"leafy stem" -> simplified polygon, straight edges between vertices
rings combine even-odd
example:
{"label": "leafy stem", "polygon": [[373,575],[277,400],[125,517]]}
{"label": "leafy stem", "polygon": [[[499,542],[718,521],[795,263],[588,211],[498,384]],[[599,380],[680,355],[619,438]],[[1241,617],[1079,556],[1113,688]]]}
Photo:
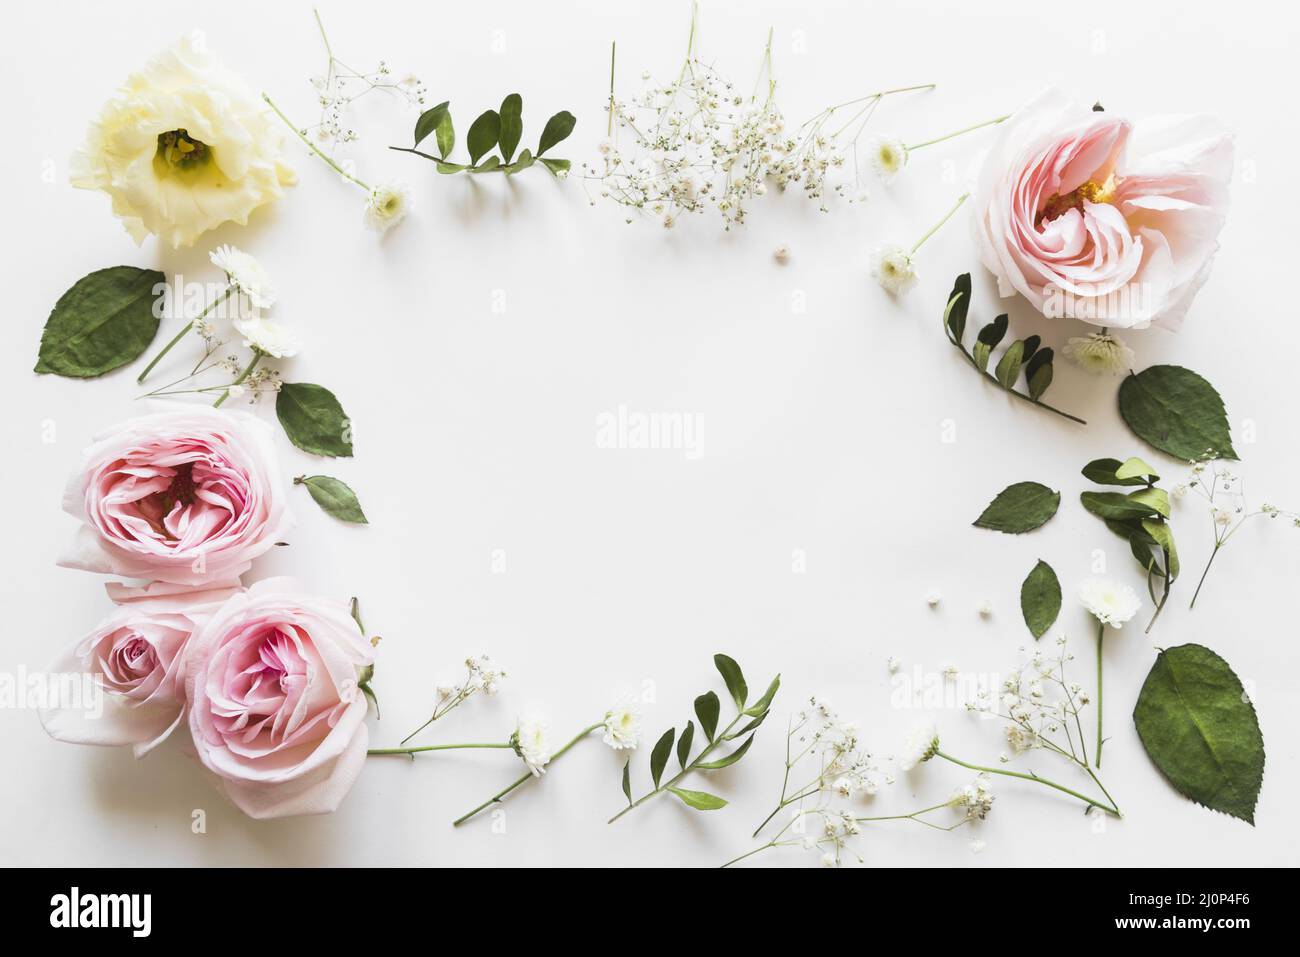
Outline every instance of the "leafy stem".
{"label": "leafy stem", "polygon": [[[1019,399],[1081,425],[1087,425],[1086,420],[1062,410],[1049,404],[1014,389],[1006,389],[1007,393]],[[962,344],[949,335],[949,340],[982,376],[1001,388],[1002,385],[997,378],[986,370],[980,368],[973,357]]]}
{"label": "leafy stem", "polygon": [[730,732],[745,716],[743,712],[739,714],[691,761],[680,772],[629,804],[606,822],[612,824],[625,814],[654,797],[672,788],[691,772],[696,770],[706,757],[710,754],[722,743],[727,740]]}
{"label": "leafy stem", "polygon": [[220,304],[230,297],[236,288],[233,284],[228,284],[224,291],[210,303],[204,309],[197,317],[186,324],[148,364],[137,378],[137,384],[143,384],[145,379],[154,368],[193,328],[196,322],[203,320]]}

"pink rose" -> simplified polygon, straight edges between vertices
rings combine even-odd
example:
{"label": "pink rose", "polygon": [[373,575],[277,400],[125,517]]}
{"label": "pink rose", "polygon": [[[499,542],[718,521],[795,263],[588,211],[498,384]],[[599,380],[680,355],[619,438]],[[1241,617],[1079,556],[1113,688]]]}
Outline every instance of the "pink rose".
{"label": "pink rose", "polygon": [[366,698],[359,688],[360,671],[373,662],[373,649],[342,603],[309,595],[293,579],[275,578],[260,582],[229,600],[194,635],[187,681],[190,730],[201,762],[219,777],[224,790],[239,808],[256,819],[335,811],[359,774],[367,753]]}
{"label": "pink rose", "polygon": [[1000,295],[1020,293],[1047,316],[1078,318],[1100,326],[1144,328],[1152,323],[1177,330],[1199,286],[1207,279],[1229,203],[1228,186],[1233,164],[1232,138],[1207,116],[1165,116],[1134,123],[1118,115],[1072,104],[1056,91],[1048,91],[1004,123],[982,169],[974,199],[976,237],[983,264],[997,276]]}
{"label": "pink rose", "polygon": [[83,523],[71,550],[59,560],[61,565],[93,571],[184,584],[231,580],[247,571],[253,559],[272,548],[291,523],[285,500],[286,496],[269,427],[246,413],[193,406],[178,406],[172,410],[140,417],[102,433],[85,453],[83,462],[65,491],[64,508]]}
{"label": "pink rose", "polygon": [[[193,630],[226,599],[240,590],[238,582],[199,589],[157,582],[144,588],[131,588],[114,582],[107,587],[110,597],[121,607],[67,651],[49,669],[58,694],[52,694],[40,712],[41,721],[50,736],[66,742],[103,745],[133,745],[137,758],[145,754],[168,736],[185,712],[184,672],[187,647]],[[64,677],[87,675],[93,679],[94,701],[63,692],[70,691]]]}

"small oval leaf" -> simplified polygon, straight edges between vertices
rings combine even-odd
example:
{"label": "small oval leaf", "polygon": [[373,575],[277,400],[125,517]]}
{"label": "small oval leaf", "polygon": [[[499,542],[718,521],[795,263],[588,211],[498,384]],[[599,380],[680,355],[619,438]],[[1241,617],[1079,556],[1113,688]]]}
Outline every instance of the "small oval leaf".
{"label": "small oval leaf", "polygon": [[991,529],[1011,534],[1019,534],[1039,528],[1055,515],[1060,502],[1060,494],[1037,482],[1028,481],[1013,484],[1000,492],[981,514],[973,524],[978,527]]}
{"label": "small oval leaf", "polygon": [[675,728],[670,728],[659,738],[652,751],[650,764],[653,782],[655,787],[659,786],[661,778],[671,752],[675,735]]}
{"label": "small oval leaf", "polygon": [[301,476],[294,479],[294,485],[304,485],[313,499],[326,513],[344,522],[360,524],[369,524],[364,514],[354,491],[342,481],[330,476],[316,475],[314,476]]}
{"label": "small oval leaf", "polygon": [[309,453],[330,457],[345,457],[353,455],[350,420],[332,392],[320,385],[308,383],[284,383],[276,398],[276,414],[287,436],[294,445]]}
{"label": "small oval leaf", "polygon": [[1062,592],[1058,577],[1050,565],[1043,560],[1039,560],[1022,584],[1020,596],[1022,612],[1026,624],[1035,639],[1041,638],[1057,619],[1062,605]]}
{"label": "small oval leaf", "polygon": [[539,158],[550,148],[567,138],[572,132],[576,123],[576,118],[567,111],[561,111],[552,116],[547,122],[540,138],[538,148],[535,155]]}
{"label": "small oval leaf", "polygon": [[694,702],[694,709],[702,730],[707,740],[713,742],[720,714],[720,702],[716,693],[709,691],[697,697]]}
{"label": "small oval leaf", "polygon": [[161,271],[128,266],[117,266],[95,271],[81,278],[58,299],[45,324],[34,371],[39,374],[52,373],[67,377],[87,378],[102,375],[135,360],[147,349],[158,331],[160,320],[153,308],[166,277]]}
{"label": "small oval leaf", "polygon": [[748,692],[747,686],[739,665],[735,660],[724,654],[715,654],[714,659],[715,665],[722,676],[728,690],[738,710],[744,710]]}
{"label": "small oval leaf", "polygon": [[676,788],[667,789],[690,807],[697,810],[706,811],[721,809],[727,805],[727,801],[719,797],[705,792]]}
{"label": "small oval leaf", "polygon": [[500,127],[499,140],[502,162],[506,164],[510,163],[522,135],[522,98],[518,93],[509,94],[503,101],[500,110]]}
{"label": "small oval leaf", "polygon": [[477,165],[480,158],[486,154],[497,145],[500,133],[500,116],[495,110],[487,110],[473,122],[468,132],[466,142],[470,154],[471,166]]}

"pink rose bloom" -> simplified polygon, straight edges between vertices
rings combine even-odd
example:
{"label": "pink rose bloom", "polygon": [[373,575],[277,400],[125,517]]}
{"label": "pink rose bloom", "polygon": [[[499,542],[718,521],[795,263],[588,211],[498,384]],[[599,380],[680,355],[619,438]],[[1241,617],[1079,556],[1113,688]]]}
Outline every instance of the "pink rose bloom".
{"label": "pink rose bloom", "polygon": [[[139,758],[165,739],[179,722],[185,710],[184,672],[187,648],[193,630],[227,598],[241,590],[237,582],[197,589],[160,582],[134,589],[114,582],[106,587],[111,598],[120,606],[118,610],[59,657],[49,670],[55,692],[39,713],[46,731],[55,739],[75,743],[103,745],[131,745]],[[93,700],[82,700],[62,678],[89,675],[93,681]],[[87,686],[77,684],[78,693]]]}
{"label": "pink rose bloom", "polygon": [[360,671],[373,662],[373,650],[344,604],[308,594],[292,578],[265,579],[225,603],[194,635],[187,681],[190,731],[201,762],[219,777],[224,790],[239,808],[256,819],[335,811],[360,773],[367,754],[366,699],[359,687]]}
{"label": "pink rose bloom", "polygon": [[1001,125],[974,192],[975,230],[982,263],[996,275],[1001,296],[1020,293],[1048,317],[1070,317],[1115,328],[1144,328],[1152,323],[1177,330],[1198,288],[1207,279],[1229,203],[1228,185],[1233,165],[1232,141],[1215,120],[1205,116],[1163,116],[1137,122],[1068,102],[1061,94],[1049,90]]}
{"label": "pink rose bloom", "polygon": [[177,406],[171,410],[137,418],[99,434],[66,489],[63,508],[83,523],[71,549],[59,560],[61,565],[98,572],[191,585],[238,578],[285,534],[291,519],[285,503],[286,495],[269,426],[246,413],[193,406]]}

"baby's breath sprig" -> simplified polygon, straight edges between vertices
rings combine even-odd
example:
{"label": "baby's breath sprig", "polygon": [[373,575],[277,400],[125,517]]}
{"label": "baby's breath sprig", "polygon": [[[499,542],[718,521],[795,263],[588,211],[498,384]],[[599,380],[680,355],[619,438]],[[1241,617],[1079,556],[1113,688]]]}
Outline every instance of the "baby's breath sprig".
{"label": "baby's breath sprig", "polygon": [[1259,516],[1266,516],[1273,519],[1286,518],[1294,527],[1300,527],[1300,515],[1282,510],[1268,502],[1255,509],[1250,508],[1245,494],[1244,480],[1219,459],[1214,450],[1208,450],[1203,457],[1189,463],[1190,473],[1188,479],[1173,488],[1173,498],[1182,500],[1190,491],[1203,499],[1208,507],[1214,536],[1214,546],[1189,605],[1189,609],[1194,608],[1198,596],[1217,555],[1227,542],[1249,519]]}
{"label": "baby's breath sprig", "polygon": [[405,744],[436,721],[442,718],[476,694],[492,696],[498,692],[501,681],[508,677],[507,673],[496,665],[487,654],[467,658],[465,662],[466,676],[461,682],[439,685],[436,689],[436,700],[431,716],[420,726],[402,739],[401,744]]}

